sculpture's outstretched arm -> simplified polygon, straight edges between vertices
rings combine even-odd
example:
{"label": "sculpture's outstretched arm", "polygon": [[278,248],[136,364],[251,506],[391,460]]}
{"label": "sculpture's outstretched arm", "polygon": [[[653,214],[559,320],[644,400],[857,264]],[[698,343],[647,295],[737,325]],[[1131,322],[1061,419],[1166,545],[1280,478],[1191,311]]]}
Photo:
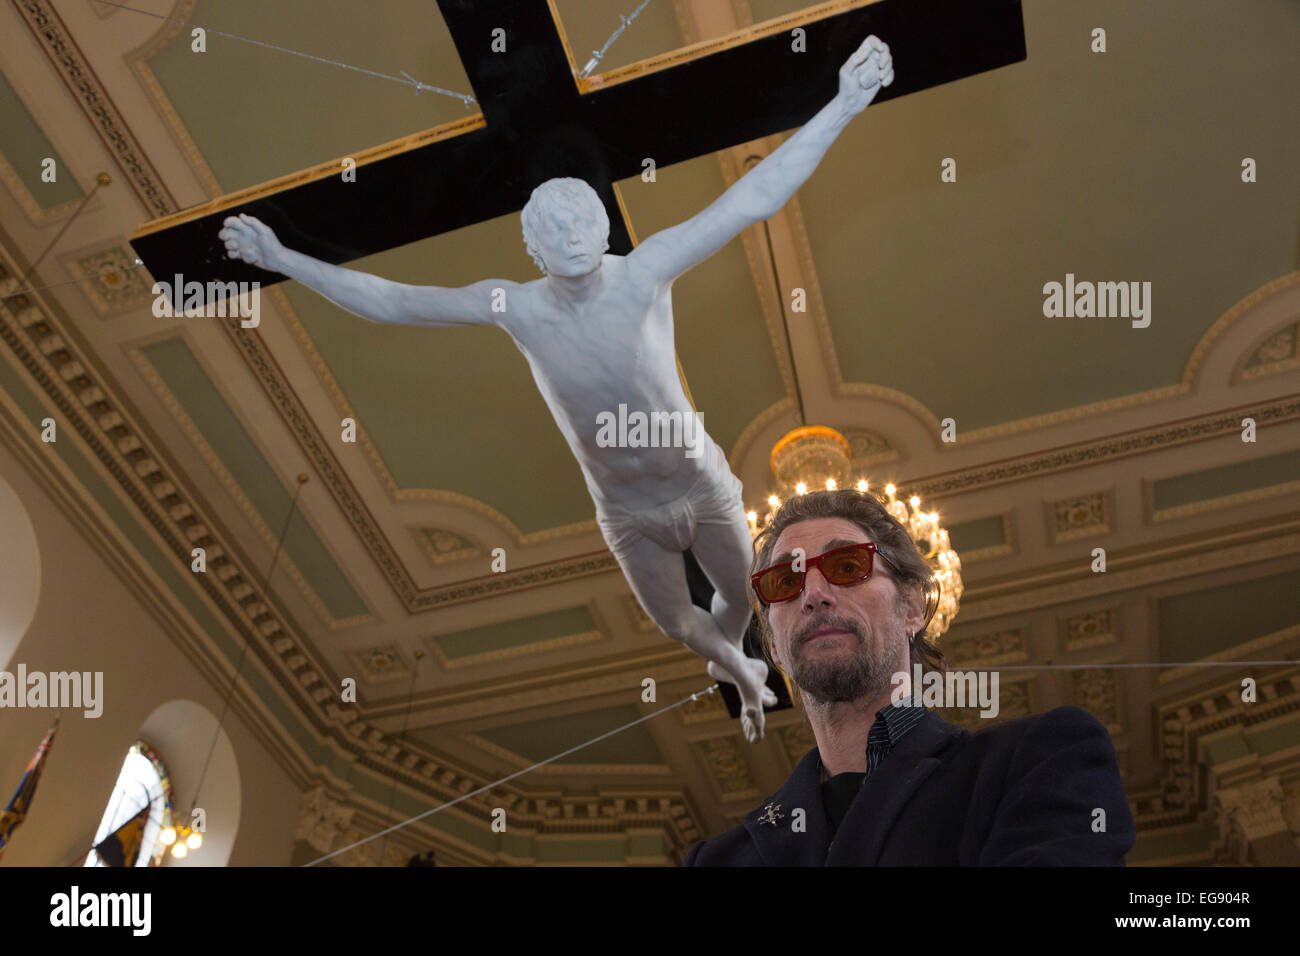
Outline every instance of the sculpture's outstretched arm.
{"label": "sculpture's outstretched arm", "polygon": [[748,226],[775,215],[805,182],[843,128],[873,100],[880,88],[893,81],[892,59],[887,45],[874,36],[868,37],[839,70],[840,92],[791,138],[728,189],[721,197],[693,218],[649,237],[627,257],[628,266],[662,286],[711,256]]}
{"label": "sculpture's outstretched arm", "polygon": [[372,322],[420,325],[459,325],[492,324],[495,316],[492,307],[496,290],[514,288],[518,284],[505,280],[486,280],[461,288],[410,285],[330,264],[284,247],[269,226],[252,216],[242,214],[225,220],[219,235],[224,241],[229,255],[297,280],[341,307]]}

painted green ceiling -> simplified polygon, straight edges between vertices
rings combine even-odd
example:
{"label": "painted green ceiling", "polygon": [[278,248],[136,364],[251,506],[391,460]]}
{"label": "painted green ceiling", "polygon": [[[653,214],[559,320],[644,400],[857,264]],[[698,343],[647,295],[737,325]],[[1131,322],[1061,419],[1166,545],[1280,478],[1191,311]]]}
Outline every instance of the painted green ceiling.
{"label": "painted green ceiling", "polygon": [[1005,524],[1002,515],[995,515],[952,525],[948,528],[950,543],[960,555],[1006,544],[1005,533]]}
{"label": "painted green ceiling", "polygon": [[[527,362],[504,331],[485,327],[422,328],[372,324],[349,314],[297,283],[285,283],[285,292],[399,487],[441,489],[476,498],[501,511],[525,533],[592,519],[593,509],[577,465],[534,384]],[[349,267],[409,283],[460,286],[491,276],[527,282],[539,275],[523,246],[518,216],[514,214],[348,263]],[[323,425],[328,435],[338,436],[337,422]],[[337,454],[358,447],[338,445]]]}
{"label": "painted green ceiling", "polygon": [[[529,760],[540,761],[644,716],[634,705],[628,705],[477,731],[479,735]],[[643,723],[559,759],[556,763],[583,764],[660,764],[665,762],[653,738]]]}
{"label": "painted green ceiling", "polygon": [[1204,590],[1162,598],[1157,603],[1158,646],[1161,660],[1167,662],[1192,661],[1300,623],[1300,572],[1291,571],[1284,573]]}
{"label": "painted green ceiling", "polygon": [[[0,151],[28,191],[43,208],[50,208],[81,197],[85,194],[64,162],[5,76],[0,72]],[[54,158],[56,179],[52,182],[42,182],[42,161],[47,158]]]}
{"label": "painted green ceiling", "polygon": [[[276,535],[284,527],[291,503],[291,495],[183,339],[175,336],[140,349],[243,491],[267,527]],[[365,615],[368,609],[302,513],[298,512],[285,534],[284,551],[335,619],[345,619]]]}
{"label": "painted green ceiling", "polygon": [[[418,91],[411,86],[208,33],[206,53],[192,53],[189,29],[184,29],[149,63],[224,190],[233,191],[478,112],[452,97]],[[404,71],[420,82],[472,96],[472,91],[436,4],[430,0],[386,0],[382,3],[330,3],[326,14],[319,0],[278,0],[273,4],[250,0],[200,0],[187,19],[191,23],[394,76]]]}
{"label": "painted green ceiling", "polygon": [[432,638],[449,659],[456,659],[543,643],[564,637],[599,631],[588,607],[580,606],[485,626],[438,635]]}
{"label": "painted green ceiling", "polygon": [[[713,258],[679,278],[671,288],[677,344],[685,376],[707,432],[728,452],[748,422],[785,395],[751,270],[740,238],[725,245]],[[619,183],[632,223],[640,240],[698,214],[727,189],[718,160],[709,155],[656,170],[656,182],[644,183],[639,176]]]}
{"label": "painted green ceiling", "polygon": [[1223,466],[1155,481],[1152,485],[1153,505],[1157,511],[1164,510],[1199,501],[1208,500],[1300,480],[1300,451],[1293,451],[1236,464]]}
{"label": "painted green ceiling", "polygon": [[[1300,124],[1294,122],[1294,90],[1300,87],[1300,61],[1294,47],[1300,8],[1288,0],[1258,0],[1247,18],[1234,5],[1215,2],[1136,4],[1123,0],[1074,5],[1048,0],[1025,0],[1028,62],[868,109],[845,132],[799,195],[845,380],[901,388],[965,431],[1177,383],[1197,341],[1224,311],[1253,289],[1297,267],[1296,197],[1300,190]],[[1151,280],[1154,315],[1149,329],[1135,329],[1124,319],[1050,319],[1042,316],[1044,282],[1063,282],[1067,271],[1082,280]],[[1110,27],[1109,54],[1089,53],[1089,31],[1098,24]],[[1260,182],[1249,186],[1239,180],[1244,155],[1259,162]],[[938,181],[943,157],[957,159],[957,183]],[[1224,36],[1249,46],[1250,54],[1223,56]],[[896,71],[906,70],[909,51],[894,51]]]}

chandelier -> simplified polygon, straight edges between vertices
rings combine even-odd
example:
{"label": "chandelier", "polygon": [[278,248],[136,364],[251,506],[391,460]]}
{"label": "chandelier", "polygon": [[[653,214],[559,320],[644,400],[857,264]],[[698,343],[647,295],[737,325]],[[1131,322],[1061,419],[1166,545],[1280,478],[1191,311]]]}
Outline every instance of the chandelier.
{"label": "chandelier", "polygon": [[913,495],[902,498],[893,483],[885,485],[883,495],[872,490],[866,477],[850,478],[851,445],[837,430],[823,426],[803,426],[787,433],[773,446],[770,463],[781,493],[768,495],[765,512],[753,508],[746,513],[752,536],[756,537],[774,518],[784,500],[816,490],[849,487],[850,480],[859,492],[872,493],[908,533],[933,571],[925,590],[925,638],[933,643],[947,630],[957,612],[963,589],[959,557],[950,545],[948,532],[941,525],[937,511],[926,511],[919,496]]}
{"label": "chandelier", "polygon": [[190,850],[198,850],[202,844],[202,836],[200,831],[184,825],[178,826],[169,826],[162,831],[159,838],[163,845],[171,847],[172,856],[178,859],[184,858]]}

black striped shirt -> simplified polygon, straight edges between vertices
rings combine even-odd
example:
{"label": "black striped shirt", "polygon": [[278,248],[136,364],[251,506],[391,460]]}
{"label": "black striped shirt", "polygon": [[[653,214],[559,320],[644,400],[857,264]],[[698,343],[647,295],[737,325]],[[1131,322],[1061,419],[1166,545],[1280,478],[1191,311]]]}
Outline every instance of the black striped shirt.
{"label": "black striped shirt", "polygon": [[[834,775],[822,783],[823,801],[833,835],[865,782],[895,746],[924,716],[926,712],[919,695],[914,694],[878,711],[868,734],[866,751],[867,769],[865,773],[847,772]],[[818,759],[819,773],[825,773],[819,755]]]}

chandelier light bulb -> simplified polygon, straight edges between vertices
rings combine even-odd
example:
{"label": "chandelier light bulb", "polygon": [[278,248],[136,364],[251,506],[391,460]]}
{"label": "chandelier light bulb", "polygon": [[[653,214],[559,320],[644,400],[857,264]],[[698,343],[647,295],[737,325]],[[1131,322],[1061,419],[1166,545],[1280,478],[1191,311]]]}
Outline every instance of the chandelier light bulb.
{"label": "chandelier light bulb", "polygon": [[891,483],[886,485],[886,493],[891,497],[895,496],[896,489],[894,485]]}
{"label": "chandelier light bulb", "polygon": [[857,483],[857,489],[859,492],[866,493],[868,490],[868,482],[865,480],[859,480]]}
{"label": "chandelier light bulb", "polygon": [[828,491],[833,491],[837,489],[837,484],[834,478],[828,478],[826,481],[826,487]]}
{"label": "chandelier light bulb", "polygon": [[778,497],[774,495],[770,495],[767,501],[768,505],[774,509],[780,507],[780,501]]}
{"label": "chandelier light bulb", "polygon": [[177,842],[173,846],[171,851],[174,858],[181,859],[187,855],[188,850],[185,844],[181,842]]}
{"label": "chandelier light bulb", "polygon": [[169,846],[175,843],[177,839],[177,831],[172,827],[168,827],[164,829],[160,835],[160,840],[164,845]]}
{"label": "chandelier light bulb", "polygon": [[192,831],[186,839],[185,843],[189,849],[196,850],[200,848],[202,844],[202,837],[200,833],[196,831]]}
{"label": "chandelier light bulb", "polygon": [[807,485],[803,482],[799,482],[796,486],[796,493],[801,496],[807,492]]}
{"label": "chandelier light bulb", "polygon": [[909,502],[913,509],[918,509],[920,505],[920,498],[916,496],[912,496]]}

